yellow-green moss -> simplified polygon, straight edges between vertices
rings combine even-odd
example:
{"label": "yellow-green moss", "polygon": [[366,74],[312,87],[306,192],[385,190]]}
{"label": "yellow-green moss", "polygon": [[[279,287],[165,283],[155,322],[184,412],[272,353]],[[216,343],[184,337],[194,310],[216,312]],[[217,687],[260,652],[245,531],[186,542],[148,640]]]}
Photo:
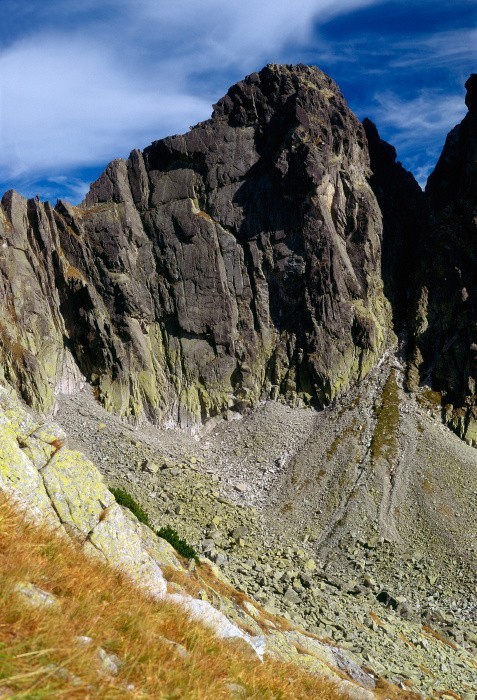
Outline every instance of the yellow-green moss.
{"label": "yellow-green moss", "polygon": [[433,390],[430,388],[426,388],[416,396],[418,402],[423,406],[428,407],[434,409],[441,408],[442,404],[442,396],[441,392]]}
{"label": "yellow-green moss", "polygon": [[383,457],[391,466],[397,454],[397,432],[399,424],[400,414],[399,408],[400,404],[399,393],[395,371],[392,369],[384,385],[382,392],[380,405],[376,407],[376,423],[371,445],[371,456],[374,462]]}

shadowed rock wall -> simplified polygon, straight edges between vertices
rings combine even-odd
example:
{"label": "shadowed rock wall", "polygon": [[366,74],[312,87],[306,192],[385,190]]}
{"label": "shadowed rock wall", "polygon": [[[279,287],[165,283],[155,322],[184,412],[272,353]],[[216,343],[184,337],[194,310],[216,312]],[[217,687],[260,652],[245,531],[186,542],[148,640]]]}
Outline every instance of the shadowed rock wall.
{"label": "shadowed rock wall", "polygon": [[431,225],[421,258],[420,291],[415,326],[417,344],[422,355],[421,376],[427,376],[434,387],[442,392],[446,418],[459,434],[472,444],[477,443],[477,409],[476,405],[477,353],[477,75],[473,74],[466,83],[467,92],[466,103],[469,111],[461,123],[452,130],[447,137],[443,151],[434,171],[429,178],[426,193],[432,213]]}
{"label": "shadowed rock wall", "polygon": [[381,267],[385,294],[392,306],[394,328],[398,334],[406,329],[410,320],[410,310],[415,302],[417,272],[422,261],[423,243],[427,236],[429,224],[429,213],[424,193],[411,173],[398,162],[395,148],[380,138],[376,126],[368,119],[364,119],[363,124],[367,136],[372,174],[370,182],[377,199],[383,218],[382,256]]}
{"label": "shadowed rock wall", "polygon": [[3,196],[0,208],[0,381],[12,385],[28,403],[44,411],[51,409],[56,390],[67,390],[82,378],[71,355],[60,308],[60,297],[59,288],[71,269],[62,251],[56,221],[57,215],[49,203],[42,204],[32,199],[28,201],[11,190]]}

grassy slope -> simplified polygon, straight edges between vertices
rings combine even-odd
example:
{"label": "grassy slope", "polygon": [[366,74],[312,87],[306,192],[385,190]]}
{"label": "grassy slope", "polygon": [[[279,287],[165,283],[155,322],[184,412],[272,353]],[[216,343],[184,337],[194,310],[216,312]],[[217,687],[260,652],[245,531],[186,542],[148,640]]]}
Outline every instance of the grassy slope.
{"label": "grassy slope", "polygon": [[[311,698],[337,700],[340,696],[329,682],[314,678],[287,664],[268,660],[263,665],[252,652],[233,642],[220,641],[203,626],[191,622],[178,607],[155,602],[140,594],[128,580],[107,566],[86,557],[77,547],[45,530],[31,525],[3,499],[0,503],[0,697],[26,698],[33,700],[48,698],[142,698],[219,699],[233,697],[228,684],[237,683],[245,687],[247,698]],[[50,609],[29,607],[13,590],[16,582],[30,582],[57,596],[60,605]],[[103,676],[98,672],[97,647],[116,654],[124,663],[115,679]],[[180,643],[190,652],[188,658],[181,658],[161,637]],[[80,635],[91,636],[94,642],[82,647],[75,638]],[[135,690],[126,690],[129,684],[134,684]]]}

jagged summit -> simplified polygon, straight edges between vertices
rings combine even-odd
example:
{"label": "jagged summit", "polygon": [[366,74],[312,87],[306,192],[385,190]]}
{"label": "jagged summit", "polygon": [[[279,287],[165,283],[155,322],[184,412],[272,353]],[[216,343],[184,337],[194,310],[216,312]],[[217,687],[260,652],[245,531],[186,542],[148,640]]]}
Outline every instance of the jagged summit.
{"label": "jagged summit", "polygon": [[[426,270],[425,254],[439,259],[441,243],[430,243],[428,205],[438,212],[460,200],[458,220],[471,230],[473,217],[464,213],[472,200],[475,142],[475,73],[466,81],[469,115],[449,135],[444,152],[428,182],[426,202],[414,178],[397,163],[395,149],[383,141],[369,119],[362,125],[349,109],[335,82],[316,67],[271,65],[235,84],[215,106],[211,118],[182,135],[165,138],[123,160],[114,160],[94,184],[80,208],[61,202],[55,207],[9,193],[4,196],[0,213],[2,317],[0,351],[4,377],[32,404],[45,410],[53,405],[55,391],[73,388],[84,376],[106,408],[137,420],[193,426],[213,415],[242,412],[268,397],[323,406],[366,375],[382,355],[392,338],[391,301],[395,331],[415,326],[415,314],[422,315],[417,269]],[[415,358],[428,358],[428,368],[441,366],[433,360],[448,343],[455,315],[444,334],[437,320]],[[455,407],[473,392],[473,371],[462,366],[463,353],[449,392]],[[442,273],[447,280],[448,254],[443,251]],[[465,252],[459,252],[458,270],[466,269]],[[470,278],[465,286],[465,296],[474,285]]]}
{"label": "jagged summit", "polygon": [[466,82],[465,87],[467,91],[465,99],[465,102],[469,110],[469,112],[475,114],[477,111],[477,73],[472,73]]}
{"label": "jagged summit", "polygon": [[300,106],[305,109],[313,106],[309,102],[310,90],[327,90],[340,98],[343,99],[336,83],[318,68],[301,64],[297,65],[291,65],[269,64],[259,72],[252,73],[243,80],[232,86],[224,97],[215,105],[212,120],[225,118],[231,126],[244,126],[258,122],[264,125],[268,124],[273,115],[277,112],[292,114],[299,120],[301,111]]}
{"label": "jagged summit", "polygon": [[363,124],[366,134],[370,151],[370,155],[372,153],[375,160],[375,167],[381,167],[392,164],[397,160],[397,153],[395,147],[380,138],[378,130],[376,126],[369,118],[365,117],[363,120]]}
{"label": "jagged summit", "polygon": [[[366,374],[385,350],[391,317],[380,279],[381,214],[368,182],[369,160],[363,126],[348,108],[335,83],[316,68],[271,65],[233,86],[216,106],[212,118],[182,135],[156,141],[142,153],[135,150],[127,161],[113,161],[92,188],[80,210],[61,203],[55,211],[32,204],[28,213],[15,219],[27,240],[45,239],[41,269],[49,269],[51,297],[59,297],[53,309],[39,311],[52,336],[42,336],[41,345],[49,338],[48,384],[55,386],[62,371],[64,347],[107,407],[121,414],[189,425],[226,410],[241,411],[268,396],[323,405]],[[32,341],[11,325],[6,331],[11,342],[28,349]],[[22,384],[16,358],[6,352],[11,380]],[[32,279],[44,272],[30,270]],[[39,396],[40,387],[28,393]]]}

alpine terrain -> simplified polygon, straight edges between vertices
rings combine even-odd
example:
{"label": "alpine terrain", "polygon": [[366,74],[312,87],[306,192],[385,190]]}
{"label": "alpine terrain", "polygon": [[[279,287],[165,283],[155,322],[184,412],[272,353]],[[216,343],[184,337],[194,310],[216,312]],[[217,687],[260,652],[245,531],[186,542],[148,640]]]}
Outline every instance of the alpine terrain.
{"label": "alpine terrain", "polygon": [[[228,89],[208,120],[110,163],[79,206],[28,199],[11,190],[2,197],[0,209],[0,484],[6,516],[0,519],[0,603],[0,698],[349,698],[359,700],[438,698],[476,700],[477,691],[477,73],[466,82],[468,116],[451,131],[424,193],[368,118],[362,124],[350,110],[336,83],[314,66],[269,65]],[[114,589],[96,589],[101,579],[118,581],[115,623],[96,623],[103,611],[81,618],[83,594],[64,569],[48,574],[44,567],[77,556],[80,568],[105,567],[84,590],[95,599],[114,602]],[[18,539],[39,554],[13,567],[7,525],[14,521]],[[63,640],[46,636],[47,622],[65,630]],[[137,606],[142,620],[125,622]],[[33,609],[35,624],[20,626]],[[163,626],[151,632],[157,614]]]}

